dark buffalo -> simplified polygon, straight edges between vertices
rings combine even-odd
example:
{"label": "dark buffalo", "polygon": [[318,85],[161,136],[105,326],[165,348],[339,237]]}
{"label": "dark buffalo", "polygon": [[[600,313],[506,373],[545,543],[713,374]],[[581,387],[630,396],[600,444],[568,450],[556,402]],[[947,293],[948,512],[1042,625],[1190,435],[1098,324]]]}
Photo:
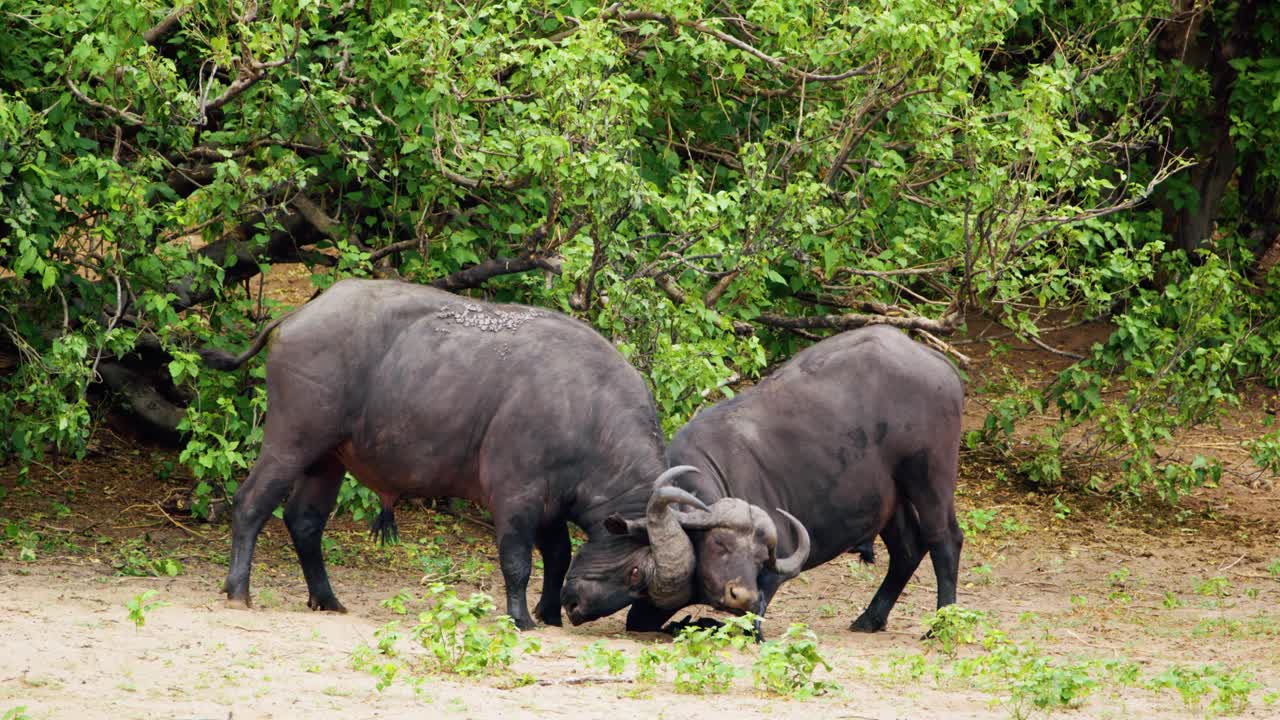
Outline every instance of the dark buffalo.
{"label": "dark buffalo", "polygon": [[[533,627],[525,598],[534,545],[544,558],[544,588],[535,612],[545,624],[559,625],[562,583],[570,564],[569,520],[590,535],[574,563],[579,572],[610,581],[614,591],[597,603],[612,612],[640,601],[642,618],[656,608],[686,605],[692,587],[693,548],[674,515],[676,502],[700,503],[670,484],[680,470],[664,473],[663,442],[652,397],[643,380],[611,344],[586,325],[558,313],[521,306],[483,303],[426,287],[390,281],[343,280],[303,308],[268,327],[240,357],[210,349],[200,353],[212,368],[236,369],[270,341],[267,375],[269,411],[259,459],[234,497],[231,563],[224,588],[230,604],[248,607],[251,563],[256,540],[269,513],[288,495],[284,518],[305,577],[312,609],[344,612],[329,583],[321,551],[321,537],[346,470],[379,494],[384,509],[374,529],[394,533],[391,508],[400,497],[454,497],[471,499],[492,511],[510,614],[520,628]],[[606,518],[645,519],[653,546],[608,534],[603,528]]]}
{"label": "dark buffalo", "polygon": [[[954,503],[964,390],[960,377],[944,356],[913,341],[897,329],[875,326],[840,334],[805,349],[757,385],[702,412],[676,434],[666,450],[668,463],[694,466],[703,472],[686,474],[680,484],[711,507],[679,514],[682,525],[690,531],[698,557],[696,599],[722,609],[762,615],[788,573],[769,567],[769,552],[761,537],[730,528],[718,514],[743,512],[744,507],[783,508],[793,513],[810,533],[811,547],[791,529],[781,531],[774,552],[809,549],[803,569],[819,566],[849,551],[871,560],[874,537],[881,536],[889,553],[888,573],[867,609],[850,625],[853,631],[883,630],[889,613],[926,552],[931,556],[937,579],[938,608],[954,603],[963,535],[956,520]],[[643,530],[638,522],[622,530],[635,535]]]}

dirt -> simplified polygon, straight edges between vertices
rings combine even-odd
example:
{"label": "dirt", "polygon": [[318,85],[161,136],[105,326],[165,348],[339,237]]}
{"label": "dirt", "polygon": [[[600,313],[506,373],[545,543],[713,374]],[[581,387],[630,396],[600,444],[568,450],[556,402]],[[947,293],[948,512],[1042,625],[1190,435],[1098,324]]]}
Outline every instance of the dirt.
{"label": "dirt", "polygon": [[[669,678],[650,688],[633,681],[630,667],[621,681],[584,666],[577,656],[595,640],[635,657],[643,646],[669,638],[624,633],[622,615],[574,628],[538,628],[541,652],[521,658],[502,680],[428,676],[419,693],[402,680],[379,693],[373,675],[352,668],[352,651],[388,621],[413,624],[380,604],[404,587],[422,593],[420,556],[437,540],[448,557],[488,562],[459,586],[460,594],[477,589],[500,597],[502,585],[491,535],[473,508],[449,515],[413,505],[400,510],[403,545],[378,547],[361,524],[335,517],[328,554],[336,588],[350,614],[334,615],[307,611],[305,589],[281,522],[271,521],[260,543],[254,577],[255,609],[226,609],[218,592],[228,547],[227,528],[167,516],[140,495],[157,491],[152,468],[168,456],[143,449],[130,456],[117,439],[106,438],[99,458],[61,469],[71,497],[41,494],[42,478],[25,488],[4,475],[9,494],[0,504],[0,515],[46,537],[35,562],[19,562],[15,543],[0,545],[0,631],[6,651],[0,657],[0,711],[24,705],[31,718],[208,718],[383,717],[433,711],[460,718],[606,717],[613,713],[668,718],[844,717],[849,718],[996,718],[1010,716],[992,695],[960,685],[901,679],[888,669],[892,658],[926,651],[920,620],[934,605],[934,580],[927,562],[916,574],[882,634],[853,634],[845,628],[873,594],[885,567],[848,560],[831,562],[784,586],[771,608],[765,632],[776,638],[794,621],[813,627],[833,670],[818,675],[842,686],[835,694],[803,701],[764,695],[742,676],[728,694],[702,696],[676,694]],[[1280,553],[1275,531],[1244,515],[1197,513],[1177,527],[1151,527],[1140,516],[1079,503],[1067,518],[1056,518],[1048,498],[990,481],[991,469],[967,463],[959,500],[970,529],[963,559],[961,604],[988,612],[1018,643],[1034,644],[1057,661],[1120,659],[1137,663],[1146,678],[1173,666],[1214,663],[1250,670],[1267,689],[1280,689],[1280,657],[1273,651],[1280,632],[1280,581],[1266,568]],[[1094,693],[1076,713],[1080,717],[1198,717],[1173,693],[1116,686]],[[178,559],[184,572],[173,578],[123,577],[114,568],[131,541],[155,558]],[[167,605],[148,611],[141,629],[129,620],[125,602],[148,589]],[[1258,690],[1244,717],[1274,717]],[[995,512],[985,529],[974,528],[973,509]],[[528,673],[542,683],[517,688],[511,678]],[[1225,577],[1221,593],[1205,589],[1205,579]],[[750,668],[751,652],[730,656],[743,669]]]}
{"label": "dirt", "polygon": [[[611,717],[700,718],[1004,718],[1012,713],[999,696],[954,681],[908,680],[890,669],[894,659],[922,653],[938,663],[945,660],[921,640],[921,620],[935,605],[933,570],[924,562],[891,616],[888,631],[870,635],[850,633],[846,626],[868,602],[883,575],[885,552],[878,544],[879,565],[864,566],[848,555],[785,584],[771,607],[764,630],[775,639],[793,622],[809,625],[832,669],[817,676],[840,684],[839,691],[805,701],[768,695],[754,687],[746,671],[726,694],[699,696],[674,693],[669,675],[652,687],[634,681],[632,666],[618,679],[585,667],[578,656],[596,640],[635,657],[647,644],[671,642],[664,636],[626,634],[622,614],[576,628],[537,628],[542,651],[519,659],[511,672],[498,678],[468,680],[445,674],[426,677],[417,693],[403,678],[379,692],[372,674],[352,667],[352,651],[392,619],[413,624],[381,604],[404,587],[421,594],[425,574],[452,558],[456,569],[471,559],[457,590],[503,593],[492,534],[474,507],[443,513],[417,505],[400,507],[401,546],[373,545],[363,523],[335,517],[326,550],[336,591],[350,612],[341,616],[307,611],[305,587],[281,522],[271,520],[261,540],[253,577],[254,610],[225,609],[219,592],[229,546],[227,528],[176,514],[165,498],[182,495],[191,482],[171,451],[148,447],[118,422],[100,427],[86,459],[34,468],[29,483],[20,483],[15,468],[0,465],[0,713],[22,705],[30,718],[198,718],[389,717],[428,713],[460,718]],[[1172,667],[1216,664],[1253,673],[1259,684],[1243,717],[1276,717],[1264,697],[1280,688],[1280,572],[1271,569],[1280,556],[1280,505],[1273,482],[1249,483],[1229,474],[1220,487],[1198,491],[1180,514],[1155,505],[1119,506],[1102,496],[1034,493],[1003,478],[983,457],[964,454],[958,500],[969,531],[962,559],[961,605],[990,613],[1012,640],[1058,661],[1121,660],[1136,663],[1145,679]],[[1174,693],[1105,682],[1073,714],[1089,718],[1200,718]],[[1238,459],[1240,439],[1256,436],[1276,397],[1262,388],[1220,425],[1179,438],[1179,446]],[[959,345],[975,358],[971,388],[1007,366],[1020,377],[1044,378],[1070,361],[1063,356],[1015,343],[994,364],[985,341]],[[182,563],[177,577],[123,577],[122,557],[137,551]],[[1044,336],[1057,349],[1080,353],[1106,336],[1098,326],[1079,326]],[[126,602],[149,589],[165,605],[147,611],[141,628],[129,620]],[[272,280],[293,301],[309,296],[309,279],[301,274]],[[986,396],[970,393],[966,428],[980,427]],[[35,561],[18,559],[28,533],[39,535]],[[745,672],[755,653],[751,651],[728,655]],[[1000,332],[972,324],[972,336]],[[524,674],[537,681],[525,687],[513,681]],[[530,605],[542,578],[535,572]]]}

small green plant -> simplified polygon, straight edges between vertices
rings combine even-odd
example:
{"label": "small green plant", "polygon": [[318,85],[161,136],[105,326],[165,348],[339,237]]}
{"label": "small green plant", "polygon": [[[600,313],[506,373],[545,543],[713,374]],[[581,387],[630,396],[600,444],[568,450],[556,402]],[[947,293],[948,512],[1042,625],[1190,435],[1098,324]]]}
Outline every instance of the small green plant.
{"label": "small green plant", "polygon": [[1267,571],[1273,579],[1280,580],[1280,558],[1275,558],[1267,567]]}
{"label": "small green plant", "polygon": [[994,509],[973,509],[963,514],[957,519],[962,530],[967,536],[987,532],[993,525],[998,512]]}
{"label": "small green plant", "polygon": [[0,718],[0,720],[31,720],[31,716],[27,714],[27,706],[16,706],[6,711]]}
{"label": "small green plant", "polygon": [[1063,503],[1059,496],[1055,496],[1053,499],[1053,513],[1055,518],[1059,520],[1065,520],[1070,515],[1072,511],[1070,507]]}
{"label": "small green plant", "polygon": [[1127,568],[1122,567],[1108,574],[1108,583],[1113,587],[1124,587],[1131,575],[1131,571]]}
{"label": "small green plant", "polygon": [[406,615],[408,611],[408,605],[414,601],[414,595],[409,589],[402,589],[394,595],[381,601],[380,605],[399,615]]}
{"label": "small green plant", "polygon": [[412,632],[414,638],[429,652],[435,670],[469,676],[496,674],[507,670],[514,660],[517,652],[538,652],[540,643],[532,637],[522,641],[513,621],[509,616],[500,616],[486,626],[481,622],[495,608],[492,599],[483,593],[474,593],[467,599],[458,598],[455,592],[440,583],[434,583],[428,588],[434,604],[419,615],[419,622]]}
{"label": "small green plant", "polygon": [[1020,534],[1026,532],[1029,528],[1014,517],[1006,517],[1001,522],[1001,527],[1003,531],[1009,534]]}
{"label": "small green plant", "polygon": [[1171,592],[1167,591],[1164,594],[1162,602],[1163,606],[1167,609],[1175,609],[1183,606],[1184,602]]}
{"label": "small green plant", "polygon": [[662,668],[669,664],[672,658],[672,652],[667,648],[656,644],[642,648],[636,660],[637,672],[636,679],[641,683],[652,684],[657,682],[658,675]]}
{"label": "small green plant", "polygon": [[970,569],[975,577],[975,582],[980,585],[989,585],[992,581],[993,569],[989,563],[984,563]]}
{"label": "small green plant", "polygon": [[148,552],[142,539],[138,538],[131,538],[119,548],[117,558],[113,565],[118,575],[131,576],[175,577],[183,572],[183,564],[172,557],[152,557]]}
{"label": "small green plant", "polygon": [[36,549],[41,539],[38,533],[28,528],[22,523],[15,521],[6,521],[4,525],[4,541],[17,547],[19,552],[18,559],[22,562],[34,562],[37,558]]}
{"label": "small green plant", "polygon": [[751,668],[755,686],[776,694],[804,698],[822,694],[838,688],[834,683],[813,680],[814,671],[820,666],[830,672],[832,668],[819,653],[817,647],[817,636],[803,624],[793,623],[780,640],[767,642],[762,645],[759,656]]}
{"label": "small green plant", "polygon": [[371,647],[362,643],[356,647],[352,654],[352,665],[354,669],[368,672],[376,678],[375,688],[380,692],[390,686],[401,671],[402,667],[395,659],[398,654],[395,646],[401,636],[397,630],[399,625],[398,621],[391,621],[375,631],[375,646]]}
{"label": "small green plant", "polygon": [[620,676],[625,670],[627,663],[626,654],[621,650],[609,649],[604,646],[603,641],[596,641],[584,649],[583,653],[578,657],[587,668],[605,669],[610,676]]}
{"label": "small green plant", "polygon": [[1205,697],[1210,696],[1207,712],[1212,715],[1239,714],[1247,708],[1252,692],[1262,687],[1250,672],[1243,670],[1230,670],[1214,664],[1196,668],[1176,665],[1149,681],[1148,686],[1153,689],[1173,689],[1177,691],[1186,706],[1191,709],[1199,709]]}
{"label": "small green plant", "polygon": [[1216,576],[1203,580],[1197,578],[1194,582],[1194,591],[1201,596],[1222,598],[1230,594],[1233,588],[1229,580],[1224,576]]}
{"label": "small green plant", "polygon": [[748,614],[743,616],[726,620],[720,627],[712,628],[688,627],[682,630],[672,645],[671,658],[675,677],[674,682],[677,692],[699,694],[705,692],[726,692],[739,671],[724,658],[730,648],[740,650],[753,640],[755,616]]}
{"label": "small green plant", "polygon": [[145,625],[146,613],[169,604],[167,602],[151,600],[156,594],[156,590],[147,590],[134,596],[125,603],[129,618],[135,625],[135,629],[140,629]]}
{"label": "small green plant", "polygon": [[926,626],[929,645],[954,658],[959,647],[977,642],[979,635],[987,621],[987,615],[980,611],[970,610],[954,604],[939,609],[925,616],[922,623]]}

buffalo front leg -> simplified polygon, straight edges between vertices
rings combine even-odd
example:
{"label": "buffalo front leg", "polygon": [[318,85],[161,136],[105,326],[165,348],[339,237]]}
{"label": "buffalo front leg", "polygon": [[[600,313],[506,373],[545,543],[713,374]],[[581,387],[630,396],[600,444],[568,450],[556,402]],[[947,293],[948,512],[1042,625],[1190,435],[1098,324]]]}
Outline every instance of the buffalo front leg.
{"label": "buffalo front leg", "polygon": [[242,485],[236,491],[233,502],[231,538],[231,554],[228,574],[224,584],[228,607],[247,608],[251,606],[249,585],[252,560],[257,538],[266,520],[287,494],[293,478],[298,474],[296,466],[289,466],[279,461],[276,456],[264,449],[253,469]]}
{"label": "buffalo front leg", "polygon": [[535,625],[528,611],[526,595],[528,582],[531,574],[533,543],[536,524],[530,517],[514,516],[495,516],[495,528],[497,532],[500,564],[506,588],[507,612],[520,630],[531,630]]}
{"label": "buffalo front leg", "polygon": [[346,609],[337,599],[328,579],[322,551],[322,535],[335,504],[344,473],[343,465],[333,460],[327,460],[314,471],[296,482],[284,512],[284,520],[302,569],[309,593],[307,605],[312,609],[345,613]]}
{"label": "buffalo front leg", "polygon": [[536,618],[550,626],[561,626],[561,591],[570,564],[572,551],[567,524],[562,521],[557,521],[539,531],[535,542],[543,560],[544,570],[544,579],[541,597],[534,610]]}
{"label": "buffalo front leg", "polygon": [[886,628],[888,615],[923,558],[919,528],[912,509],[904,502],[900,501],[889,523],[881,532],[881,538],[885,543],[889,557],[887,574],[866,609],[850,626],[850,630],[861,632],[877,632]]}
{"label": "buffalo front leg", "polygon": [[678,609],[661,609],[649,601],[641,599],[632,604],[626,618],[626,630],[630,632],[658,632],[664,630],[664,624],[676,613]]}

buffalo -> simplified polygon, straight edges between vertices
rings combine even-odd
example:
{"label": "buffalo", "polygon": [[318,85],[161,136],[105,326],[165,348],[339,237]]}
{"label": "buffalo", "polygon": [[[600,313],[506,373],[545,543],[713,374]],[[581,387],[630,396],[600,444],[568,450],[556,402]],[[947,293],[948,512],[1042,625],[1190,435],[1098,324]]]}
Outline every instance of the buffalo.
{"label": "buffalo", "polygon": [[[763,615],[778,587],[797,570],[768,560],[780,552],[806,556],[803,570],[821,565],[849,551],[870,562],[875,535],[880,535],[890,555],[887,575],[868,606],[849,628],[870,633],[886,628],[887,616],[927,551],[936,573],[938,608],[954,603],[963,534],[955,517],[955,499],[964,384],[947,358],[886,326],[873,326],[836,335],[802,351],[756,385],[699,413],[668,443],[667,463],[695,467],[701,472],[684,474],[680,485],[709,507],[677,512],[677,519],[692,537],[697,558],[695,600],[725,610]],[[788,519],[776,539],[767,532],[775,523],[751,516],[763,508],[781,508],[773,520]],[[643,538],[642,523],[634,522],[610,530]],[[752,534],[740,530],[750,524],[766,530]],[[807,528],[808,538],[794,529]]]}
{"label": "buffalo", "polygon": [[[533,613],[545,624],[560,625],[562,586],[572,558],[568,521],[586,530],[589,538],[573,561],[578,574],[613,588],[588,604],[567,604],[576,623],[585,613],[608,614],[637,603],[631,626],[648,630],[647,618],[689,601],[694,567],[693,548],[675,513],[681,502],[696,510],[707,507],[671,483],[688,469],[665,470],[662,437],[652,396],[640,374],[604,338],[582,322],[548,310],[478,301],[397,280],[341,280],[310,303],[269,325],[239,357],[213,348],[200,351],[205,364],[217,370],[234,370],[270,343],[266,369],[268,412],[259,459],[233,497],[231,562],[223,589],[231,606],[249,607],[251,562],[257,538],[270,512],[288,496],[283,517],[303,572],[312,610],[346,612],[329,583],[320,541],[346,471],[379,495],[383,509],[372,529],[386,537],[396,534],[392,506],[401,497],[456,497],[475,501],[493,513],[508,613],[522,630],[535,625],[525,602],[534,546],[544,559],[544,588]],[[606,519],[644,520],[650,530],[644,543],[606,532]]]}

